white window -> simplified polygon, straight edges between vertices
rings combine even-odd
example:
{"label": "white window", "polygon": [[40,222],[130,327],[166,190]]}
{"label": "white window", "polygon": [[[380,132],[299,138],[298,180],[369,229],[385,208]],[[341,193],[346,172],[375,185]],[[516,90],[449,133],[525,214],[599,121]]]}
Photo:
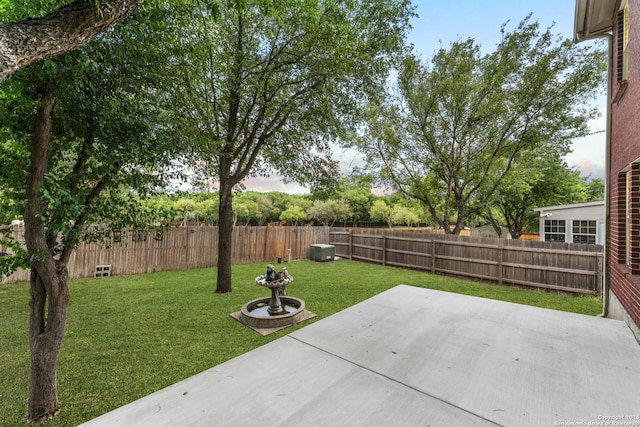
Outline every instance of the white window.
{"label": "white window", "polygon": [[566,231],[566,227],[565,220],[545,220],[544,231],[544,240],[551,242],[565,242]]}
{"label": "white window", "polygon": [[572,227],[573,243],[596,244],[596,235],[597,225],[595,220],[574,220]]}

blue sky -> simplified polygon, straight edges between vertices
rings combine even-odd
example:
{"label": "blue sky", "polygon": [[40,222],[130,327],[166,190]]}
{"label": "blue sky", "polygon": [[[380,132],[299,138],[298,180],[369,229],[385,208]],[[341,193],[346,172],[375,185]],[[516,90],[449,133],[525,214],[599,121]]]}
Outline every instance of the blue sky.
{"label": "blue sky", "polygon": [[493,49],[500,39],[500,26],[509,20],[509,28],[513,28],[530,13],[544,28],[555,24],[553,32],[560,34],[568,38],[572,37],[575,1],[571,0],[538,0],[529,2],[520,0],[450,0],[446,1],[414,1],[419,17],[413,21],[413,29],[408,40],[415,45],[417,51],[429,56],[440,46],[440,40],[445,48],[452,42],[458,39],[474,38],[487,52]]}
{"label": "blue sky", "polygon": [[[553,25],[552,32],[572,40],[573,32],[575,0],[536,0],[532,1],[514,0],[456,0],[434,1],[414,1],[419,16],[412,21],[413,29],[407,38],[424,61],[429,60],[435,51],[441,47],[448,48],[453,41],[473,37],[485,53],[493,51],[500,38],[500,29],[502,24],[508,21],[507,30],[512,29],[531,12],[533,19],[538,21],[543,29]],[[605,137],[603,132],[574,141],[574,152],[566,157],[568,165],[579,167],[582,176],[590,176],[594,178],[604,178]],[[305,189],[294,184],[284,185],[275,177],[268,179],[259,179],[248,181],[248,189],[258,191],[284,191],[294,193],[306,193]],[[343,170],[348,172],[352,166],[363,163],[357,152],[350,151],[337,151],[334,157],[341,162]],[[605,127],[604,111],[605,102],[604,95],[600,103],[603,117],[590,123],[592,132],[604,131]]]}
{"label": "blue sky", "polygon": [[[413,29],[408,39],[413,44],[424,60],[429,59],[440,46],[448,47],[451,42],[472,37],[481,45],[483,52],[492,52],[500,39],[500,26],[509,20],[508,29],[512,29],[531,12],[533,19],[538,21],[543,29],[553,25],[552,32],[566,38],[573,39],[575,0],[536,0],[532,1],[512,0],[464,0],[430,1],[414,1],[419,17],[413,21]],[[581,175],[605,179],[605,109],[606,101],[603,94],[600,101],[601,118],[592,122],[590,126],[592,132],[602,132],[573,142],[573,152],[566,157],[567,163],[580,169]]]}

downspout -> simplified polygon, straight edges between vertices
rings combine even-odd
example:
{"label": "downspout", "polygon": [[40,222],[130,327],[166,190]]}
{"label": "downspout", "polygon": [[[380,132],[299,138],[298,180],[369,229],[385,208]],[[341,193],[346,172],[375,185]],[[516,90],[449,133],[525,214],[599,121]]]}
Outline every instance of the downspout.
{"label": "downspout", "polygon": [[611,168],[611,158],[610,153],[611,147],[612,107],[611,103],[613,63],[613,34],[609,33],[606,35],[608,43],[608,55],[609,59],[608,63],[607,80],[606,105],[605,154],[605,246],[603,264],[603,305],[602,312],[598,317],[608,317],[609,313],[609,261],[610,249],[609,245],[610,237],[610,212],[611,204],[609,195],[611,194],[611,178],[610,174]]}

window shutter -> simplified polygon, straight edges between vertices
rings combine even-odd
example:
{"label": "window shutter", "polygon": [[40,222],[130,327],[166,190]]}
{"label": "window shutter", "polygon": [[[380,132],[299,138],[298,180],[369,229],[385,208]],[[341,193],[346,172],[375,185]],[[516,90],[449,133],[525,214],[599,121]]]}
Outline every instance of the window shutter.
{"label": "window shutter", "polygon": [[624,80],[624,40],[624,14],[625,16],[624,9],[618,12],[617,21],[617,56],[616,60],[617,82],[619,83]]}

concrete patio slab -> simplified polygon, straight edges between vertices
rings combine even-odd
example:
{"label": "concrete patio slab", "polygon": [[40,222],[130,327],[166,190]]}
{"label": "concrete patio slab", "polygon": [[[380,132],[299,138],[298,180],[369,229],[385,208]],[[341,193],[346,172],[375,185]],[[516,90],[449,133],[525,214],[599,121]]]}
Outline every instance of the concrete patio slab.
{"label": "concrete patio slab", "polygon": [[398,286],[350,308],[292,333],[257,349],[83,424],[88,427],[110,426],[389,426],[480,426],[491,425],[514,426],[603,425],[623,422],[640,427],[640,347],[623,322],[405,286]]}

